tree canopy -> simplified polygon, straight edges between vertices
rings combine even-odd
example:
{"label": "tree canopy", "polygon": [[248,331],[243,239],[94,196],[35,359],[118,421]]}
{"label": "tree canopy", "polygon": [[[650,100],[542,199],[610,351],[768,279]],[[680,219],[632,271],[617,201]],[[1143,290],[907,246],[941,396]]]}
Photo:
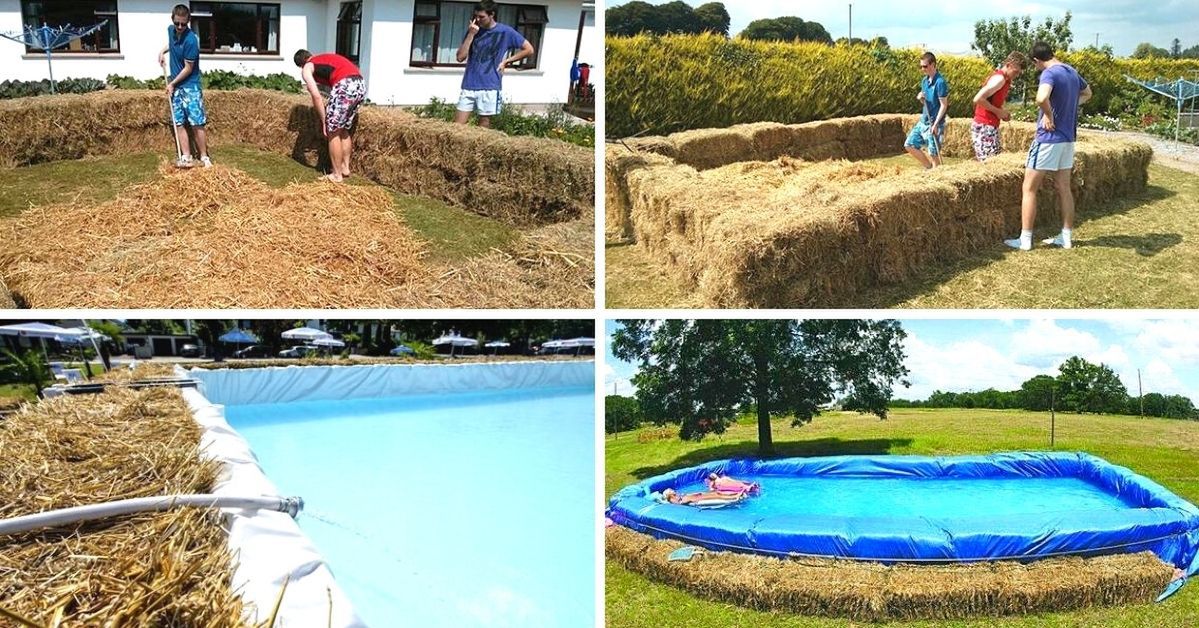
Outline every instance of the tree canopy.
{"label": "tree canopy", "polygon": [[822,24],[812,21],[806,21],[796,16],[785,16],[776,18],[755,20],[749,23],[745,29],[739,33],[738,37],[750,40],[765,41],[809,41],[830,44],[834,43],[831,36]]}
{"label": "tree canopy", "polygon": [[709,433],[723,433],[741,410],[753,406],[757,413],[760,450],[765,453],[772,451],[771,417],[791,416],[793,426],[806,424],[833,400],[840,400],[843,408],[886,417],[894,383],[906,376],[902,343],[905,334],[897,321],[841,320],[624,320],[613,337],[613,354],[620,359],[639,363],[639,369],[632,379],[637,388],[637,400],[646,419],[659,424],[679,422],[681,438],[697,440]]}
{"label": "tree canopy", "polygon": [[723,4],[718,2],[708,3],[695,8],[683,2],[678,0],[660,5],[653,5],[640,1],[635,1],[606,9],[606,34],[618,36],[631,36],[643,33],[660,35],[673,34],[695,34],[710,32],[728,36],[731,19]]}

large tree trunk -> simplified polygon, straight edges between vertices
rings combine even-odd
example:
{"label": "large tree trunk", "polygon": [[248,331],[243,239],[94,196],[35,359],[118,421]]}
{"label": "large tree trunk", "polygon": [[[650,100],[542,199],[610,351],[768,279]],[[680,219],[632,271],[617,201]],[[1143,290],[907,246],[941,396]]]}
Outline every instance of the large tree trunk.
{"label": "large tree trunk", "polygon": [[767,361],[762,357],[756,357],[755,362],[755,375],[754,379],[755,399],[758,417],[759,445],[759,453],[763,455],[773,454],[773,446],[771,429],[768,384],[769,378]]}

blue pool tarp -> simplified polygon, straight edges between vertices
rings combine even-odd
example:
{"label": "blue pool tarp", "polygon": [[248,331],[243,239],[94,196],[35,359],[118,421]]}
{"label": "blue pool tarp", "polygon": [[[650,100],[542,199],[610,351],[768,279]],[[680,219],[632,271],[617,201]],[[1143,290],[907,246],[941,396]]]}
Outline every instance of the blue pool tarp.
{"label": "blue pool tarp", "polygon": [[[1028,560],[1064,555],[1091,555],[1151,551],[1189,576],[1199,573],[1199,509],[1148,478],[1085,453],[1018,452],[985,456],[932,457],[916,456],[846,456],[768,460],[724,460],[674,471],[622,489],[611,498],[607,515],[618,524],[662,538],[672,538],[720,551],[737,551],[777,556],[812,556],[893,562],[954,562],[1008,559]],[[736,477],[788,476],[840,478],[983,479],[1020,478],[1079,478],[1128,503],[1128,508],[1053,511],[997,517],[979,513],[964,513],[959,517],[868,516],[860,517],[787,514],[760,515],[728,508],[717,513],[688,506],[661,503],[650,496],[667,488],[679,489],[702,481],[711,471]],[[764,498],[769,499],[769,487],[764,485]]]}

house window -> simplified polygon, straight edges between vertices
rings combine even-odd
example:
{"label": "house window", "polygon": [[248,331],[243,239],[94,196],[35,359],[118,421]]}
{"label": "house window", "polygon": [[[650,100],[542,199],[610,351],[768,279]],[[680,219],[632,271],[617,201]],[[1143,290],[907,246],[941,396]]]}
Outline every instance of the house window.
{"label": "house window", "polygon": [[192,2],[191,7],[192,26],[200,40],[200,52],[226,54],[279,54],[280,4],[213,2]]}
{"label": "house window", "polygon": [[[39,27],[44,24],[52,27],[73,26],[87,28],[107,19],[105,26],[82,38],[71,41],[65,48],[54,49],[54,54],[78,52],[119,52],[119,47],[116,0],[21,0],[23,24],[28,26]],[[27,53],[39,52],[27,46]]]}
{"label": "house window", "polygon": [[[412,50],[409,64],[416,66],[449,66],[464,67],[456,59],[457,50],[464,39],[473,14],[474,2],[459,2],[428,0],[417,0],[414,12]],[[535,54],[517,63],[512,67],[527,68],[536,68],[543,34],[548,20],[546,7],[530,5],[496,4],[496,20],[511,27],[524,36],[535,48]]]}
{"label": "house window", "polygon": [[336,53],[348,58],[356,64],[359,63],[362,2],[342,2],[338,18],[337,26]]}

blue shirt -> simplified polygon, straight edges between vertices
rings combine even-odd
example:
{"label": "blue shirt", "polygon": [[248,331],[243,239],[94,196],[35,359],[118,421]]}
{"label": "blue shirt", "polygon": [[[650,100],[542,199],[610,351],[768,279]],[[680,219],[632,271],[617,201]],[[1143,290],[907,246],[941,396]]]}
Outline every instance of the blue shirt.
{"label": "blue shirt", "polygon": [[471,45],[461,88],[465,90],[501,90],[502,77],[498,70],[499,65],[511,50],[523,48],[526,40],[522,35],[507,25],[498,23],[491,28],[477,32]]}
{"label": "blue shirt", "polygon": [[924,94],[926,99],[927,109],[929,117],[926,122],[930,124],[936,120],[941,107],[940,98],[947,97],[949,92],[948,85],[943,76],[938,71],[934,76],[931,83],[926,75],[921,80],[921,89]]}
{"label": "blue shirt", "polygon": [[1051,132],[1044,130],[1040,125],[1045,112],[1038,110],[1038,129],[1036,135],[1036,142],[1051,144],[1076,142],[1080,94],[1089,86],[1073,67],[1064,63],[1060,63],[1048,68],[1041,73],[1039,84],[1053,86],[1049,101],[1053,114],[1055,130]]}
{"label": "blue shirt", "polygon": [[194,86],[198,88],[200,83],[199,46],[198,36],[189,27],[180,38],[176,36],[175,26],[168,26],[168,39],[170,70],[170,77],[172,81],[184,68],[184,60],[193,61],[192,72],[176,87],[187,87]]}

